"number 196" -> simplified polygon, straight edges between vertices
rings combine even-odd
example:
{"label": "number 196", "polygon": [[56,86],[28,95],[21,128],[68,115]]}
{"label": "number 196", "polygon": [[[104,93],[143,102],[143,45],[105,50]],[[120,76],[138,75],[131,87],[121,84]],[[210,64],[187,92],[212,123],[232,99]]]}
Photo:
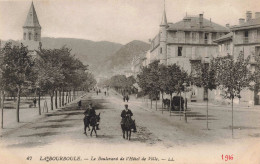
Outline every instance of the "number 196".
{"label": "number 196", "polygon": [[222,160],[229,161],[229,160],[233,160],[233,154],[231,155],[223,155],[222,153]]}

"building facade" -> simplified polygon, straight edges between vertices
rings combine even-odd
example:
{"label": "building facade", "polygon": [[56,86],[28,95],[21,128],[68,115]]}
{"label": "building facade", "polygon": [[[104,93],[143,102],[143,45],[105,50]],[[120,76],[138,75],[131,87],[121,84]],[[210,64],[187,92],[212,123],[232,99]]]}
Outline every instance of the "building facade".
{"label": "building facade", "polygon": [[[225,56],[229,55],[236,59],[238,55],[242,53],[243,54],[245,58],[250,57],[250,69],[251,71],[255,71],[255,66],[256,62],[255,57],[260,57],[260,12],[256,12],[255,14],[255,18],[252,17],[252,12],[247,10],[246,15],[246,19],[242,18],[239,19],[239,25],[232,26],[231,28],[231,32],[228,34],[214,41],[218,44],[219,48],[219,56]],[[256,86],[254,91],[249,91],[251,90],[246,89],[242,91],[241,96],[240,102],[236,102],[238,103],[242,103],[250,105],[248,106],[256,105],[260,105],[260,87]]]}
{"label": "building facade", "polygon": [[[225,27],[204,18],[202,13],[197,16],[192,16],[186,15],[181,21],[174,23],[168,23],[167,20],[165,9],[164,10],[161,23],[159,33],[153,38],[151,42],[150,57],[151,62],[155,60],[160,60],[160,63],[167,65],[173,64],[177,64],[189,73],[191,73],[193,69],[193,65],[198,62],[203,62],[208,61],[212,58],[217,56],[218,52],[218,45],[213,41],[229,33],[230,32],[229,25]],[[202,88],[198,88],[193,85],[191,93],[187,93],[187,99],[194,101],[201,101],[206,98],[207,92]]]}

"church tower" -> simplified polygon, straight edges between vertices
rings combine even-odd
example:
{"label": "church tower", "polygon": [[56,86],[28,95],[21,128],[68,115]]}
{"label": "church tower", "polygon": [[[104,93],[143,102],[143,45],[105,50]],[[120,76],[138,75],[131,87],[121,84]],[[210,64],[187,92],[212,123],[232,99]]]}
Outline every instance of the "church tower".
{"label": "church tower", "polygon": [[166,43],[167,39],[167,32],[166,30],[168,26],[167,21],[166,13],[165,8],[165,0],[164,1],[164,12],[163,10],[162,20],[160,26],[160,48],[159,53],[160,63],[165,64],[166,66],[167,62],[167,47]]}
{"label": "church tower", "polygon": [[38,19],[34,6],[33,2],[32,2],[25,22],[23,28],[23,41],[28,42],[40,42],[41,40],[41,27],[39,23]]}

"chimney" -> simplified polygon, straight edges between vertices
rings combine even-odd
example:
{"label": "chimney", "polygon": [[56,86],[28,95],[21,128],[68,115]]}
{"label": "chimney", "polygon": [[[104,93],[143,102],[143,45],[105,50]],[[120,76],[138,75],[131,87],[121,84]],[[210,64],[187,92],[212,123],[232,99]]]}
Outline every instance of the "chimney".
{"label": "chimney", "polygon": [[247,11],[246,14],[246,20],[247,22],[252,19],[252,12],[251,11]]}
{"label": "chimney", "polygon": [[203,28],[203,14],[199,14],[199,22],[200,28]]}
{"label": "chimney", "polygon": [[230,26],[230,24],[226,24],[226,27],[229,28]]}
{"label": "chimney", "polygon": [[245,23],[245,19],[244,18],[240,18],[239,21],[239,25],[243,25],[241,24]]}
{"label": "chimney", "polygon": [[259,18],[260,16],[260,12],[255,12],[255,18]]}

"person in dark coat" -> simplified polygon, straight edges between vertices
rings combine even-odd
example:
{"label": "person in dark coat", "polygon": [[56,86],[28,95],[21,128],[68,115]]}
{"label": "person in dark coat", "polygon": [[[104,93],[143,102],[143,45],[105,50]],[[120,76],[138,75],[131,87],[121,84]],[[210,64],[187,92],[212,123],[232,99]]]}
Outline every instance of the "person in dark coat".
{"label": "person in dark coat", "polygon": [[33,100],[34,107],[36,107],[36,106],[37,101],[35,97]]}
{"label": "person in dark coat", "polygon": [[125,103],[125,96],[123,96],[123,100]]}
{"label": "person in dark coat", "polygon": [[[91,118],[96,116],[96,113],[95,108],[92,107],[92,103],[89,104],[88,117],[89,122]],[[99,126],[97,124],[97,130],[100,130]]]}
{"label": "person in dark coat", "polygon": [[134,125],[134,132],[136,132],[136,128],[135,123],[132,119],[131,116],[132,118],[133,114],[131,110],[129,109],[127,104],[125,104],[125,108],[121,113],[121,119],[122,117],[121,122],[121,127],[123,131],[123,127],[126,121],[126,117],[129,116],[130,116],[130,118]]}
{"label": "person in dark coat", "polygon": [[78,109],[81,109],[82,104],[81,99],[78,103]]}
{"label": "person in dark coat", "polygon": [[126,99],[127,103],[129,100],[129,96],[127,94]]}
{"label": "person in dark coat", "polygon": [[90,132],[89,121],[90,117],[89,116],[89,109],[88,106],[84,112],[84,120],[83,118],[84,126],[84,134],[86,134],[86,129],[88,126],[88,128]]}

